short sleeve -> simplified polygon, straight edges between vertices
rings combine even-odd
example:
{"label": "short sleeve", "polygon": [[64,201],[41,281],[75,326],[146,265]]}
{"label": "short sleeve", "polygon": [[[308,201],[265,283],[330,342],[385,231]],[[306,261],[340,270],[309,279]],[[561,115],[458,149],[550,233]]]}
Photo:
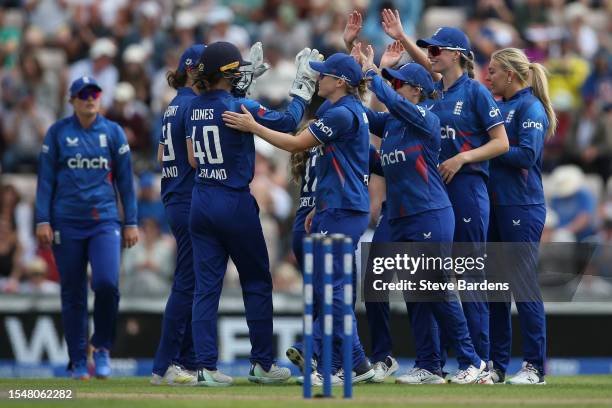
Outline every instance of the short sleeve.
{"label": "short sleeve", "polygon": [[317,140],[323,144],[327,144],[335,140],[350,130],[353,123],[353,115],[349,110],[341,106],[328,109],[321,118],[309,125],[309,130]]}
{"label": "short sleeve", "polygon": [[488,132],[491,128],[504,123],[499,107],[490,92],[484,85],[478,83],[474,88],[475,96],[474,94],[476,108],[475,112],[477,116],[477,120]]}

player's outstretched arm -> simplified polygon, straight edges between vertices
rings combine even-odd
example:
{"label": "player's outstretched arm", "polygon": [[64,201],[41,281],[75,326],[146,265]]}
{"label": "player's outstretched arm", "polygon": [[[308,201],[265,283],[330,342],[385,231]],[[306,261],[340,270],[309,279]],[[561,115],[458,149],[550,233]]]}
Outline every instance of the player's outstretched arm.
{"label": "player's outstretched arm", "polygon": [[438,81],[441,79],[441,75],[433,71],[431,64],[425,52],[420,48],[416,44],[404,31],[401,22],[399,10],[383,9],[382,13],[382,27],[386,34],[395,40],[400,41],[404,48],[415,62],[421,65],[430,72],[434,81]]}
{"label": "player's outstretched arm", "polygon": [[295,136],[289,134],[275,131],[264,126],[256,122],[249,110],[243,105],[240,106],[243,113],[239,113],[230,111],[225,111],[221,116],[228,127],[244,132],[255,134],[275,146],[289,152],[299,152],[318,145],[319,142],[307,128]]}

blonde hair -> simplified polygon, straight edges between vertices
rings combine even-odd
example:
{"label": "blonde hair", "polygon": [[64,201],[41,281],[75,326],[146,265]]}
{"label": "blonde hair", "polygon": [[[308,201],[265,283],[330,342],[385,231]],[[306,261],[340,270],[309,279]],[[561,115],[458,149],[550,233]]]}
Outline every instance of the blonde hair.
{"label": "blonde hair", "polygon": [[[549,138],[553,135],[556,129],[558,121],[551,102],[548,90],[547,70],[540,63],[530,63],[524,52],[516,48],[507,48],[496,51],[492,54],[491,59],[499,63],[503,70],[514,72],[518,79],[523,83],[532,87],[534,95],[540,100],[544,107],[549,123],[546,137]],[[529,74],[531,70],[531,77]]]}
{"label": "blonde hair", "polygon": [[[302,178],[304,174],[305,168],[306,163],[308,159],[310,153],[310,149],[306,150],[292,153],[290,157],[290,168],[292,181],[299,185]],[[314,119],[306,122],[296,131],[296,135],[300,133],[307,128],[310,124],[314,122]]]}
{"label": "blonde hair", "polygon": [[366,79],[362,79],[357,86],[353,86],[346,82],[346,88],[347,94],[352,95],[361,100],[362,101],[364,100],[367,90],[367,81]]}
{"label": "blonde hair", "polygon": [[463,70],[467,72],[469,78],[474,79],[475,77],[475,64],[474,62],[475,58],[474,53],[470,50],[469,55],[469,56],[462,53],[460,53],[460,65]]}

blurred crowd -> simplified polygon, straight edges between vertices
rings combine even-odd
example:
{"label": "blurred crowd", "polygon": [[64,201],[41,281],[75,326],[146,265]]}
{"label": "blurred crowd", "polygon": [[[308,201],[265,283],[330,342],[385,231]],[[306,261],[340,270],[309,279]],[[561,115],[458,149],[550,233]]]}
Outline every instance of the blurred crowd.
{"label": "blurred crowd", "polygon": [[[612,243],[612,0],[333,0],[0,0],[0,163],[1,167],[0,224],[0,292],[59,293],[57,272],[50,251],[37,247],[33,237],[33,204],[38,153],[47,128],[56,120],[72,113],[66,94],[68,84],[78,76],[93,75],[103,88],[102,104],[105,115],[123,126],[131,148],[138,187],[141,242],[125,257],[122,270],[123,292],[138,295],[167,294],[173,278],[175,244],[169,233],[159,195],[159,168],[155,159],[163,109],[175,94],[165,80],[166,71],[175,70],[182,50],[196,42],[208,43],[223,40],[236,44],[247,57],[252,42],[263,41],[265,58],[272,68],[251,87],[251,97],[274,109],[283,109],[288,101],[288,91],[295,74],[294,55],[305,46],[317,48],[325,55],[344,50],[342,36],[347,14],[357,8],[365,15],[362,42],[373,44],[379,53],[389,41],[380,26],[380,9],[399,8],[404,29],[413,37],[431,35],[437,27],[447,25],[460,26],[470,37],[483,83],[490,54],[496,49],[513,46],[525,49],[531,59],[549,68],[551,98],[560,120],[558,130],[545,149],[545,186],[550,212],[543,241],[591,241]],[[301,280],[290,249],[290,234],[298,190],[288,173],[288,155],[258,140],[255,177],[251,187],[261,209],[261,217],[272,266],[275,289],[299,293]],[[380,198],[373,197],[372,220],[376,220]],[[227,283],[237,285],[237,276],[230,266]]]}

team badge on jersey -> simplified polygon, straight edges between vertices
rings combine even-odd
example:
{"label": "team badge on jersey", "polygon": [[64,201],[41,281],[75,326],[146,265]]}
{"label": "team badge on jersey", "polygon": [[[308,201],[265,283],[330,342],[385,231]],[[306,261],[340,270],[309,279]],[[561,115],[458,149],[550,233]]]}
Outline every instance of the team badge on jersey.
{"label": "team badge on jersey", "polygon": [[515,110],[510,110],[506,118],[505,123],[510,123],[512,120],[515,113]]}
{"label": "team badge on jersey", "polygon": [[464,102],[462,101],[457,101],[454,108],[453,113],[455,115],[461,115],[462,107]]}
{"label": "team badge on jersey", "polygon": [[100,134],[99,135],[99,139],[100,147],[102,147],[103,148],[108,146],[107,142],[107,138],[106,134],[102,134],[104,133]]}

